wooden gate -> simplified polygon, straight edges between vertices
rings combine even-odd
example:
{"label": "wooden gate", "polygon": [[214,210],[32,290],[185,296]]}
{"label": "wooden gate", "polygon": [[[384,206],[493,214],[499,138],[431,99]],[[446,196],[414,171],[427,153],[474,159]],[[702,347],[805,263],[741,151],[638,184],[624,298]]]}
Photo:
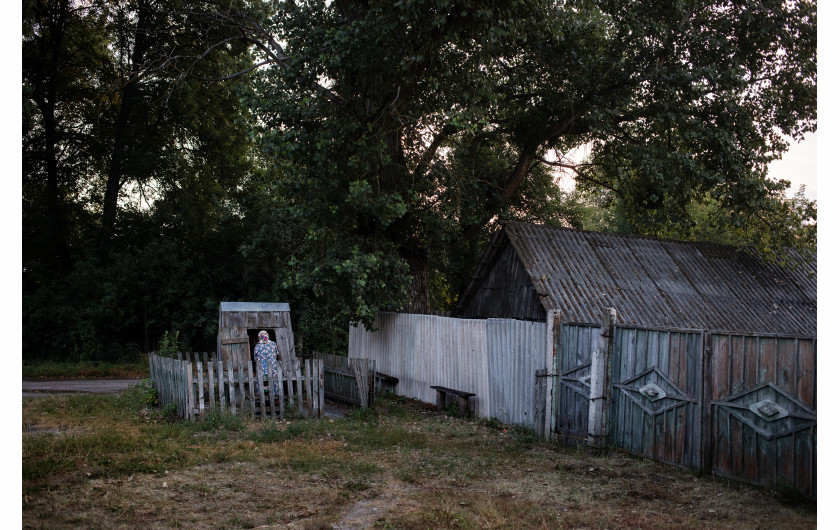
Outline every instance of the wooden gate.
{"label": "wooden gate", "polygon": [[557,398],[555,429],[559,440],[563,443],[577,445],[586,441],[588,425],[590,390],[591,357],[593,351],[598,347],[600,328],[589,325],[578,325],[562,324],[555,326],[555,340],[557,385],[556,400]]}
{"label": "wooden gate", "polygon": [[324,374],[325,396],[331,399],[360,406],[364,408],[374,408],[375,376],[375,360],[369,359],[358,359],[322,353],[314,352],[313,357],[324,361]]}
{"label": "wooden gate", "polygon": [[625,450],[652,459],[690,468],[700,468],[702,378],[703,374],[703,332],[625,328],[616,326],[611,357],[609,433],[610,443]]}
{"label": "wooden gate", "polygon": [[706,431],[708,435],[704,441],[706,467],[716,474],[765,486],[780,485],[791,486],[809,496],[816,497],[816,340],[807,338],[765,337],[712,333],[707,336],[709,355],[707,363],[707,392],[712,397],[708,405]]}

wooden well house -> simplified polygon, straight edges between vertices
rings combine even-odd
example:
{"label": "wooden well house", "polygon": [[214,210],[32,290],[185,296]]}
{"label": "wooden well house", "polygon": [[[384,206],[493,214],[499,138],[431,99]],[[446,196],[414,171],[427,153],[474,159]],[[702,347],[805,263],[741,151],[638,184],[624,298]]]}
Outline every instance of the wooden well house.
{"label": "wooden well house", "polygon": [[294,339],[291,324],[289,304],[285,303],[251,302],[220,302],[219,329],[217,340],[217,347],[221,360],[243,363],[253,360],[254,347],[258,341],[258,333],[263,330],[267,331],[271,340],[275,341],[280,353],[279,360],[284,373],[294,369],[298,363],[295,356]]}

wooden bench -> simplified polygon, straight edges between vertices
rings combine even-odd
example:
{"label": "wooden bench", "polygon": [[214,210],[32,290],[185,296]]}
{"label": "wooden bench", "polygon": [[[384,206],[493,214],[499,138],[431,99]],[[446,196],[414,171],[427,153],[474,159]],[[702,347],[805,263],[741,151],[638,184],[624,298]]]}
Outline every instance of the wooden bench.
{"label": "wooden bench", "polygon": [[377,371],[375,373],[376,389],[382,390],[389,391],[396,394],[396,387],[399,382],[398,378]]}
{"label": "wooden bench", "polygon": [[440,386],[431,386],[429,387],[437,391],[437,397],[436,404],[438,410],[442,410],[446,407],[447,396],[451,396],[457,400],[460,414],[467,417],[471,416],[471,410],[469,402],[469,398],[475,396],[475,394]]}

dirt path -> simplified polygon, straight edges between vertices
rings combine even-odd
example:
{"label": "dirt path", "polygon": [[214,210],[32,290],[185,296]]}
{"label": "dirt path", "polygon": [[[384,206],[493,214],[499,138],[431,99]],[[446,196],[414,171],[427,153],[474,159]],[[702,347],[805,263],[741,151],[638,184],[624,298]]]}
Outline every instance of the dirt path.
{"label": "dirt path", "polygon": [[409,509],[419,507],[420,503],[412,499],[411,495],[415,492],[415,488],[406,486],[389,480],[381,491],[376,491],[374,496],[364,498],[354,504],[342,517],[340,521],[330,526],[334,530],[352,530],[362,528],[373,528],[379,520],[383,520],[393,512],[403,513]]}
{"label": "dirt path", "polygon": [[22,381],[23,398],[68,393],[118,393],[138,383],[141,379],[92,379],[88,380],[66,380],[44,381]]}

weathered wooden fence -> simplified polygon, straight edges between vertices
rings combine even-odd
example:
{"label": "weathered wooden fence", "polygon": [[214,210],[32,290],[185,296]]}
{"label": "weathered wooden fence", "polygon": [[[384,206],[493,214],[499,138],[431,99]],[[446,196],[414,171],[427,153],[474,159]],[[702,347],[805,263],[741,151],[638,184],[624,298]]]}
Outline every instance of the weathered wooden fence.
{"label": "weathered wooden fence", "polygon": [[585,443],[587,437],[591,379],[591,361],[592,353],[597,347],[601,329],[597,326],[577,325],[562,325],[555,328],[557,342],[555,346],[557,383],[555,387],[556,405],[555,430],[558,438],[563,444],[576,445]]}
{"label": "weathered wooden fence", "polygon": [[361,359],[315,352],[312,358],[322,360],[324,367],[324,386],[326,398],[353,404],[366,408],[374,408],[374,403],[376,362],[372,359]]}
{"label": "weathered wooden fence", "polygon": [[[603,402],[606,430],[603,434],[608,445],[655,460],[765,486],[789,485],[809,496],[816,496],[816,338],[808,337],[761,336],[697,330],[656,329],[615,326],[609,330],[588,325],[566,325],[556,326],[556,434],[561,441],[593,439],[592,415],[585,413]],[[608,382],[603,399],[592,395],[592,364],[601,336],[609,338],[606,372]]]}
{"label": "weathered wooden fence", "polygon": [[716,474],[763,485],[787,484],[811,496],[816,496],[816,438],[817,434],[816,373],[816,338],[755,336],[711,333],[704,338],[708,354],[706,364],[707,376],[705,380],[704,420],[703,459],[705,466]]}
{"label": "weathered wooden fence", "polygon": [[[253,362],[239,363],[221,361],[205,354],[178,354],[179,358],[162,357],[153,353],[149,355],[150,373],[161,405],[174,404],[179,417],[194,420],[214,410],[226,411],[265,418],[281,418],[300,416],[321,417],[324,409],[324,362],[318,359],[309,359],[301,361],[298,368],[288,373],[278,372],[276,380],[271,381],[263,376]],[[274,394],[271,389],[276,386],[278,393]]]}

